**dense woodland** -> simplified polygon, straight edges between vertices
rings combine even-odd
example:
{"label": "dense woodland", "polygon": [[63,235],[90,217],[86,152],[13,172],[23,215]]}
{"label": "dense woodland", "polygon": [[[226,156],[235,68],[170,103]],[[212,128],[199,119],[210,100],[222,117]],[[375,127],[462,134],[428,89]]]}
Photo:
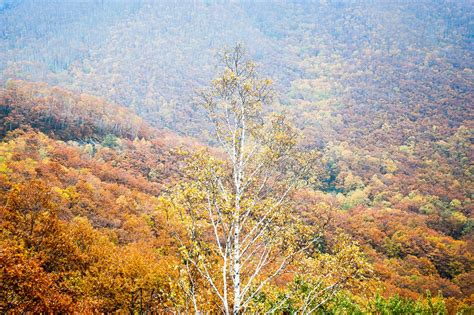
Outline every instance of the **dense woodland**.
{"label": "dense woodland", "polygon": [[25,1],[6,0],[0,4],[0,312],[102,313],[109,312],[152,313],[217,313],[470,314],[474,312],[473,117],[473,1],[306,1],[263,2]]}

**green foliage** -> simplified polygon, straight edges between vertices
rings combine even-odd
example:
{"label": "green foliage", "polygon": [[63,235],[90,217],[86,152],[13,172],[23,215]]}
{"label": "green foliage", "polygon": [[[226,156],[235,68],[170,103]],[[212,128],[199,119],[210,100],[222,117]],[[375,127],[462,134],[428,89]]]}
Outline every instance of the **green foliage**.
{"label": "green foliage", "polygon": [[120,146],[118,142],[118,138],[115,136],[111,134],[109,134],[105,136],[101,144],[106,147],[113,149],[119,148]]}
{"label": "green foliage", "polygon": [[424,299],[416,301],[395,296],[390,298],[384,298],[379,295],[377,295],[374,301],[370,304],[369,309],[371,312],[383,315],[403,315],[407,314],[420,315],[440,315],[447,314],[447,310],[443,299],[439,297],[432,298],[429,293]]}
{"label": "green foliage", "polygon": [[368,205],[369,201],[368,196],[364,189],[359,189],[349,192],[347,196],[341,196],[340,194],[340,197],[343,201],[341,207],[345,210],[350,209],[354,207],[364,205]]}

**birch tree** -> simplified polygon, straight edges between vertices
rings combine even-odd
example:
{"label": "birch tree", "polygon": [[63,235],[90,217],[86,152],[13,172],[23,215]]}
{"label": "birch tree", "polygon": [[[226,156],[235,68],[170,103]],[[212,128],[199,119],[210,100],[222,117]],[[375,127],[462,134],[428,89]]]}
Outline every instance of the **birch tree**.
{"label": "birch tree", "polygon": [[[266,116],[264,108],[271,105],[273,93],[271,80],[258,77],[254,63],[247,59],[240,45],[222,55],[223,72],[214,80],[209,88],[199,93],[199,103],[206,111],[213,130],[218,151],[212,155],[204,150],[188,157],[184,173],[188,176],[176,189],[172,202],[175,213],[185,223],[186,231],[174,234],[181,244],[181,252],[188,270],[192,264],[193,269],[217,298],[220,310],[226,314],[238,314],[244,312],[260,291],[285,270],[292,260],[312,246],[310,229],[300,222],[292,210],[289,196],[303,179],[308,180],[308,167],[311,163],[311,154],[303,153],[298,146],[298,134],[283,114]],[[195,295],[204,290],[194,286],[194,276],[190,274],[187,295],[194,295],[190,300],[195,301],[199,299]]]}

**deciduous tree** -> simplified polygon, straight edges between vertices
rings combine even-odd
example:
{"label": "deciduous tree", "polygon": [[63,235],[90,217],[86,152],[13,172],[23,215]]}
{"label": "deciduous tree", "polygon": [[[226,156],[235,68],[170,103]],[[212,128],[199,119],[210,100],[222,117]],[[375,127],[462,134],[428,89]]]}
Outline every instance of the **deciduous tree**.
{"label": "deciduous tree", "polygon": [[[222,158],[218,159],[203,151],[190,156],[187,162],[187,181],[178,186],[171,199],[176,211],[187,227],[186,235],[176,233],[180,241],[183,259],[197,271],[218,298],[223,312],[227,314],[238,314],[245,310],[258,293],[285,269],[291,261],[312,245],[312,236],[308,227],[300,223],[289,202],[290,195],[303,179],[308,180],[308,158],[314,158],[314,154],[304,153],[298,146],[298,134],[282,113],[268,118],[264,114],[263,107],[271,104],[273,93],[270,80],[260,78],[256,73],[255,64],[246,59],[243,48],[238,45],[234,49],[226,51],[222,57],[224,72],[213,81],[211,87],[199,94],[199,102],[207,111]],[[191,292],[199,294],[195,289]]]}

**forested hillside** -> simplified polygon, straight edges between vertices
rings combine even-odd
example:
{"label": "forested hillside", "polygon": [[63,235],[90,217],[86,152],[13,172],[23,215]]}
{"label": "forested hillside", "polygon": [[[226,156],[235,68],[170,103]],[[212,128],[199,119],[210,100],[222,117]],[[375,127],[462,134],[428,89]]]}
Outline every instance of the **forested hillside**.
{"label": "forested hillside", "polygon": [[474,311],[473,116],[474,112],[473,1],[306,1],[263,2],[215,1],[6,1],[0,2],[0,228],[0,311],[5,312],[106,312],[155,313],[181,312],[240,313],[470,314]]}

